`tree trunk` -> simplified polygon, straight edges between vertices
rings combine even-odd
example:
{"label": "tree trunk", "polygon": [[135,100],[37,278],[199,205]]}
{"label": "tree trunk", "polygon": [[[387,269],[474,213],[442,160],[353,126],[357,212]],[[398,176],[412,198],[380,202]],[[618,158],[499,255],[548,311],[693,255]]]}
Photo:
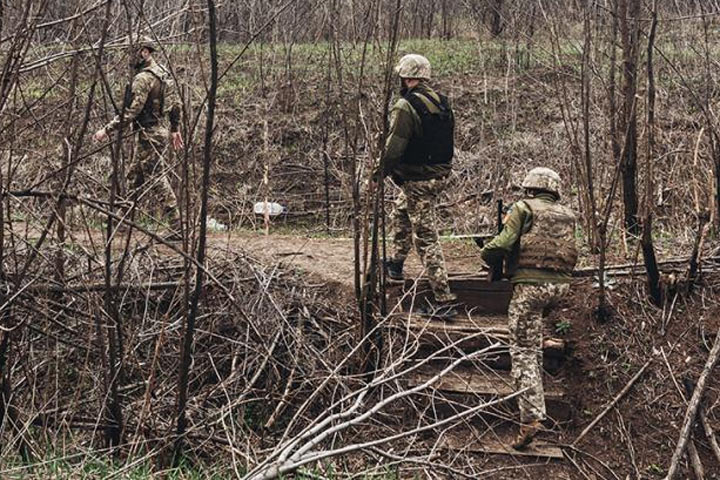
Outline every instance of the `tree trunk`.
{"label": "tree trunk", "polygon": [[640,0],[619,0],[619,25],[621,33],[623,56],[623,84],[622,89],[623,105],[620,125],[626,136],[624,154],[622,160],[622,177],[625,226],[628,232],[634,235],[639,234],[638,213],[637,174],[637,106],[635,97],[637,89],[637,61],[639,46],[639,26]]}
{"label": "tree trunk", "polygon": [[657,25],[657,16],[656,3],[653,1],[652,23],[648,41],[647,58],[647,133],[646,170],[647,182],[645,200],[645,218],[643,224],[642,241],[642,250],[647,273],[648,290],[653,303],[657,306],[661,306],[663,302],[659,271],[652,238],[652,193],[654,189],[653,177],[654,173],[652,169],[655,146],[655,121],[654,117],[655,109],[655,88],[653,64],[653,51]]}
{"label": "tree trunk", "polygon": [[218,64],[216,15],[215,4],[214,0],[207,0],[208,12],[211,75],[207,103],[207,112],[204,142],[200,218],[200,226],[197,255],[197,264],[195,285],[187,315],[180,355],[180,366],[178,376],[177,416],[176,437],[173,455],[173,463],[176,467],[181,460],[185,434],[187,429],[187,420],[186,411],[188,396],[190,367],[192,362],[192,353],[195,325],[199,310],[199,302],[203,291],[204,277],[204,268],[206,252],[207,231],[208,200],[210,181],[210,172],[212,160],[212,148],[218,80]]}
{"label": "tree trunk", "polygon": [[716,232],[720,231],[720,139],[713,129],[711,136],[711,151],[713,160],[714,172],[714,186],[713,199],[714,205],[712,218],[713,222],[713,230]]}
{"label": "tree trunk", "polygon": [[490,31],[493,37],[497,37],[504,31],[505,25],[502,14],[503,4],[503,0],[488,0],[488,5],[490,20],[489,19],[490,27]]}

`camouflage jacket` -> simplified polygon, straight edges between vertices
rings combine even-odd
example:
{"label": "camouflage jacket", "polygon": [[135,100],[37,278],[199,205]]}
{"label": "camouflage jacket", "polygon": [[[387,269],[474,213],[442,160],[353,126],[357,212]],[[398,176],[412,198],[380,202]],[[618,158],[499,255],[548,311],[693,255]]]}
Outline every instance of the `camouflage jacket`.
{"label": "camouflage jacket", "polygon": [[[522,234],[529,231],[532,225],[532,212],[524,201],[519,201],[513,205],[504,220],[503,231],[490,241],[480,252],[482,258],[490,263],[504,257],[509,265],[517,261],[512,256],[517,255],[519,242]],[[526,283],[530,284],[545,283],[570,283],[572,276],[566,273],[542,269],[530,268],[518,268],[512,273],[511,282],[516,283]],[[550,203],[556,202],[554,195],[547,193],[540,193],[533,198]]]}
{"label": "camouflage jacket", "polygon": [[[125,109],[122,123],[119,114],[105,126],[106,131],[111,132],[119,128],[123,128],[135,122],[145,107],[148,101],[152,101],[150,92],[161,90],[164,97],[161,102],[164,106],[163,111],[168,113],[171,131],[176,133],[179,129],[179,125],[181,108],[178,94],[171,76],[165,69],[150,58],[148,63],[134,76],[131,87],[131,98]],[[160,85],[161,80],[165,85]]]}
{"label": "camouflage jacket", "polygon": [[[406,149],[411,138],[416,135],[422,135],[422,125],[420,117],[407,100],[401,97],[393,106],[390,113],[390,123],[389,132],[385,146],[385,154],[380,165],[384,175],[390,175],[395,182],[427,180],[449,176],[452,166],[448,164],[428,165],[409,164],[402,161]],[[422,81],[418,86],[409,92],[421,92],[438,100],[439,96]],[[431,113],[439,112],[437,107],[430,102],[423,99]]]}

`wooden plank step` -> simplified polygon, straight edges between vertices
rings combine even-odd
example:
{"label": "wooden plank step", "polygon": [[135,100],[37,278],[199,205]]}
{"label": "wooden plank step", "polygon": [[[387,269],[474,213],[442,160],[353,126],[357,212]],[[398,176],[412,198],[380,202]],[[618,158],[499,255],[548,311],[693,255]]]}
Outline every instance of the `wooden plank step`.
{"label": "wooden plank step", "polygon": [[[402,313],[393,316],[387,326],[388,330],[404,333],[408,331],[419,338],[422,344],[433,349],[438,349],[457,342],[457,348],[465,352],[470,352],[486,347],[495,341],[504,344],[503,348],[506,352],[509,341],[509,335],[506,316],[459,316],[450,322],[414,314]],[[565,357],[566,345],[563,339],[548,337],[544,339],[543,348],[546,356],[557,358]]]}
{"label": "wooden plank step", "polygon": [[[477,314],[506,314],[512,293],[512,285],[509,281],[490,282],[481,277],[465,277],[455,278],[451,277],[449,281],[451,291],[458,296],[458,302]],[[391,303],[400,300],[404,308],[408,309],[411,304],[425,301],[431,294],[429,283],[424,277],[419,279],[407,279],[404,285],[395,286],[388,289]]]}
{"label": "wooden plank step", "polygon": [[413,330],[421,330],[430,332],[443,333],[447,332],[468,333],[482,332],[507,334],[507,316],[500,314],[491,315],[469,314],[461,314],[448,321],[409,312],[401,312],[392,316],[391,321],[392,325],[407,326]]}
{"label": "wooden plank step", "polygon": [[562,448],[542,440],[535,440],[525,449],[521,451],[513,449],[511,445],[513,437],[510,433],[496,436],[492,438],[488,435],[478,438],[467,432],[459,431],[452,431],[447,434],[443,444],[445,448],[455,451],[490,454],[509,455],[517,457],[530,457],[556,459],[564,459]]}
{"label": "wooden plank step", "polygon": [[[467,394],[497,396],[507,396],[514,392],[514,383],[509,372],[500,370],[482,369],[472,365],[460,364],[451,371],[444,375],[432,384],[431,388],[442,391]],[[407,380],[409,388],[423,384],[436,375],[438,370],[431,365],[424,365],[411,373]],[[562,401],[565,397],[565,392],[555,386],[551,379],[546,376],[544,380],[545,397],[547,401]]]}
{"label": "wooden plank step", "polygon": [[[496,349],[488,349],[481,359],[463,361],[462,365],[466,365],[471,368],[490,369],[496,371],[510,371],[512,366],[509,350],[505,347],[501,347]],[[469,354],[462,349],[445,352],[439,355],[434,356],[429,362],[430,367],[435,371],[439,371],[447,367],[460,356]],[[559,374],[566,362],[566,358],[550,354],[549,355],[547,350],[543,356],[543,370],[552,377]],[[435,352],[429,347],[421,347],[414,356],[413,354],[412,360],[421,360],[429,357]]]}

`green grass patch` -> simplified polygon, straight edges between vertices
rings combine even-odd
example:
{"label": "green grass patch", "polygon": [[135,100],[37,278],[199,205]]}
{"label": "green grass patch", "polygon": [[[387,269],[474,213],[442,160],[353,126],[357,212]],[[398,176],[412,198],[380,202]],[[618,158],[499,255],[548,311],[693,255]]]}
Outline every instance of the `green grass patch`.
{"label": "green grass patch", "polygon": [[[4,480],[76,479],[83,480],[112,478],[119,480],[141,480],[161,478],[169,480],[224,480],[228,478],[235,478],[235,470],[230,466],[208,466],[193,464],[190,460],[183,459],[178,467],[166,469],[161,469],[155,465],[152,459],[143,459],[119,461],[108,456],[84,455],[54,456],[48,453],[48,457],[30,465],[22,465],[18,462],[5,462],[0,469],[0,477]],[[243,475],[246,471],[244,466],[238,470]]]}

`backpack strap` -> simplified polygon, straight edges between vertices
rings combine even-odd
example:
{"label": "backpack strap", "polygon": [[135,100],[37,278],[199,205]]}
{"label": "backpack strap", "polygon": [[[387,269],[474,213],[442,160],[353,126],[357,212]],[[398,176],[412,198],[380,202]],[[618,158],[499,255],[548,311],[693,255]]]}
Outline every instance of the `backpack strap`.
{"label": "backpack strap", "polygon": [[426,116],[431,114],[426,104],[420,97],[420,95],[425,98],[429,98],[426,96],[418,93],[411,92],[404,96],[405,100],[408,101],[413,108],[420,117]]}
{"label": "backpack strap", "polygon": [[441,94],[437,93],[436,94],[440,100],[435,100],[434,96],[423,93],[423,92],[416,91],[410,93],[406,96],[406,100],[409,97],[421,97],[426,100],[437,108],[441,112],[445,111],[450,110],[449,102],[447,97]]}

